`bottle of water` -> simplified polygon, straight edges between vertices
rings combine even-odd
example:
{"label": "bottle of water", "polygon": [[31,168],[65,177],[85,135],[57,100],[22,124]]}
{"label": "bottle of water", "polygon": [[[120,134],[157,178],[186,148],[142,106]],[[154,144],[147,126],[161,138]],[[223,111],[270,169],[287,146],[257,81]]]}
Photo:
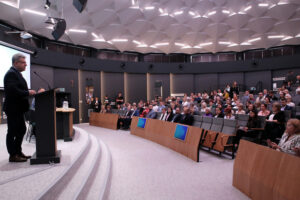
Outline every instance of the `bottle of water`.
{"label": "bottle of water", "polygon": [[63,101],[63,109],[68,109],[69,108],[68,101]]}

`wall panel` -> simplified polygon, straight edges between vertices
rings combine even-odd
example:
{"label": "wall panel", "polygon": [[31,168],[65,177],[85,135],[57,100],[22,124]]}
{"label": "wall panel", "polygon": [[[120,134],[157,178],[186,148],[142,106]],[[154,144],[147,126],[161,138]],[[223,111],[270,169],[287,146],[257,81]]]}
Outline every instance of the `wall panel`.
{"label": "wall panel", "polygon": [[125,76],[125,83],[126,91],[125,95],[126,97],[126,101],[131,102],[137,102],[140,100],[147,100],[147,81],[146,74],[132,74],[126,73]]}
{"label": "wall panel", "polygon": [[101,97],[102,101],[107,94],[109,98],[115,100],[116,97],[119,92],[122,92],[124,95],[124,73],[111,73],[101,72]]}
{"label": "wall panel", "polygon": [[162,83],[163,94],[163,98],[170,96],[170,75],[168,74],[150,74],[149,79],[150,77],[149,84],[149,90],[150,100],[154,99],[156,95],[160,95],[160,88],[154,86],[156,81],[161,81]]}

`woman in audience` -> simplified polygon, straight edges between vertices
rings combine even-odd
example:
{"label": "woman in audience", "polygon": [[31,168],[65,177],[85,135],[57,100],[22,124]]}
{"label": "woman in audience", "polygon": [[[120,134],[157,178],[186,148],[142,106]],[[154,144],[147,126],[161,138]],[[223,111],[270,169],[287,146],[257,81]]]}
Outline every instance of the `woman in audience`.
{"label": "woman in audience", "polygon": [[199,111],[204,112],[206,111],[207,104],[204,102],[202,102],[201,105],[201,110]]}
{"label": "woman in audience", "polygon": [[287,105],[290,107],[294,108],[295,107],[295,103],[292,102],[292,99],[290,94],[288,94],[284,97],[286,97]]}
{"label": "woman in audience", "polygon": [[233,120],[236,118],[234,117],[236,116],[232,115],[232,111],[231,108],[229,108],[227,107],[224,112],[225,114],[224,119],[228,119]]}
{"label": "woman in audience", "polygon": [[239,95],[239,90],[238,85],[236,81],[234,81],[232,87],[230,89],[230,97],[233,98],[234,94]]}
{"label": "woman in audience", "polygon": [[287,126],[285,132],[282,136],[280,141],[278,145],[276,143],[268,141],[268,145],[271,147],[276,150],[280,151],[294,155],[300,156],[299,152],[300,144],[300,120],[296,119],[291,119],[287,122]]}
{"label": "woman in audience", "polygon": [[260,124],[259,119],[258,121],[257,113],[254,111],[250,111],[249,116],[249,118],[246,127],[241,127],[237,130],[236,137],[236,141],[235,143],[237,147],[239,144],[239,142],[242,137],[253,138],[257,138],[258,136],[258,131],[252,129],[257,128],[259,128]]}
{"label": "woman in audience", "polygon": [[168,107],[167,110],[167,116],[166,121],[172,121],[172,120],[174,116],[174,115],[173,111],[171,107]]}
{"label": "woman in audience", "polygon": [[106,113],[106,108],[104,107],[107,107],[103,104],[101,107],[100,113]]}
{"label": "woman in audience", "polygon": [[216,107],[216,112],[215,110],[216,114],[214,117],[217,118],[224,118],[224,115],[220,107]]}
{"label": "woman in audience", "polygon": [[272,108],[272,113],[268,118],[266,121],[266,125],[265,130],[267,140],[272,140],[270,141],[275,142],[276,140],[276,138],[281,138],[282,135],[284,131],[285,127],[284,122],[285,124],[285,115],[283,111],[281,111],[281,107],[279,103],[278,102],[274,102]]}
{"label": "woman in audience", "polygon": [[253,104],[251,102],[248,106],[247,111],[246,109],[246,114],[249,114],[251,110],[252,111],[256,112],[256,110]]}
{"label": "woman in audience", "polygon": [[268,110],[272,110],[272,105],[270,101],[270,98],[269,97],[265,97],[265,103]]}
{"label": "woman in audience", "polygon": [[262,103],[260,108],[261,108],[259,112],[258,111],[258,116],[265,116],[266,117],[270,115],[270,111],[267,109],[267,105],[264,103]]}
{"label": "woman in audience", "polygon": [[237,109],[236,114],[246,114],[246,113],[243,109],[243,104],[240,103],[238,106],[238,111]]}
{"label": "woman in audience", "polygon": [[212,112],[211,114],[211,109],[207,107],[205,110],[205,114],[202,116],[209,117],[213,117]]}
{"label": "woman in audience", "polygon": [[146,103],[144,107],[143,112],[141,112],[140,117],[144,117],[145,118],[149,112],[149,108],[148,105],[150,104]]}

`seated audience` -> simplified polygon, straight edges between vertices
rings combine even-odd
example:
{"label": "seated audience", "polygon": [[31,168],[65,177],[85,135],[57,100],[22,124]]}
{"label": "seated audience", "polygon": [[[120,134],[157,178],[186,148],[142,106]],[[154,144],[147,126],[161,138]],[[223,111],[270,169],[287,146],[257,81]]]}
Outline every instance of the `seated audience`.
{"label": "seated audience", "polygon": [[119,92],[117,97],[116,100],[116,104],[118,105],[122,105],[124,103],[124,99],[122,94],[123,93]]}
{"label": "seated audience", "polygon": [[278,145],[276,143],[269,141],[268,140],[268,145],[274,149],[278,151],[280,151],[294,155],[300,156],[299,152],[300,146],[300,121],[297,119],[291,119],[287,122],[287,126],[285,131],[281,138],[281,139]]}
{"label": "seated audience", "polygon": [[167,121],[166,120],[168,114],[166,108],[164,108],[166,107],[162,108],[161,112],[162,112],[160,117],[159,120]]}
{"label": "seated audience", "polygon": [[204,112],[205,112],[207,105],[205,102],[202,102],[201,105],[201,110],[199,111]]}
{"label": "seated audience", "polygon": [[203,116],[206,117],[213,117],[212,112],[211,114],[211,109],[207,107]]}
{"label": "seated audience", "polygon": [[266,138],[271,141],[274,142],[276,141],[276,138],[281,138],[282,135],[284,131],[285,127],[284,122],[285,124],[285,115],[283,111],[281,111],[281,107],[279,103],[277,102],[275,102],[272,107],[272,112],[271,114],[266,121],[265,134],[266,132]]}
{"label": "seated audience", "polygon": [[238,111],[237,109],[236,114],[246,114],[246,113],[243,109],[243,104],[240,103],[238,106]]}
{"label": "seated audience", "polygon": [[218,118],[224,118],[224,115],[220,107],[217,107],[216,110],[216,115],[213,117]]}
{"label": "seated audience", "polygon": [[99,97],[95,97],[94,101],[92,102],[92,106],[94,110],[94,112],[100,112],[101,107],[101,103],[98,98]]}
{"label": "seated audience", "polygon": [[266,117],[270,115],[270,111],[267,109],[267,105],[264,103],[262,103],[260,108],[261,108],[259,112],[258,111],[258,116],[265,116]]}
{"label": "seated audience", "polygon": [[112,113],[112,110],[111,105],[107,105],[106,108],[106,113]]}
{"label": "seated audience", "polygon": [[167,110],[167,114],[166,121],[170,121],[168,122],[172,121],[172,120],[174,116],[174,115],[173,111],[171,107],[168,107]]}
{"label": "seated audience", "polygon": [[246,127],[239,127],[236,134],[236,140],[235,144],[239,145],[239,143],[240,139],[244,137],[251,138],[257,138],[258,136],[258,131],[252,129],[257,128],[261,127],[260,126],[260,123],[258,119],[257,114],[255,111],[250,111],[249,116],[249,118]]}
{"label": "seated audience", "polygon": [[264,96],[262,92],[259,92],[259,94],[257,98],[256,97],[256,102],[263,102],[264,100]]}
{"label": "seated audience", "polygon": [[183,110],[184,114],[182,116],[180,121],[179,122],[179,123],[187,125],[191,125],[192,126],[194,121],[194,117],[190,114],[190,111],[189,106],[188,108],[187,106],[183,108]]}
{"label": "seated audience", "polygon": [[179,123],[181,119],[182,115],[181,114],[180,108],[178,107],[177,106],[175,114],[172,120],[172,122]]}
{"label": "seated audience", "polygon": [[141,112],[140,117],[144,117],[145,118],[149,112],[150,111],[148,103],[146,103],[144,108],[143,109],[142,113],[141,111],[140,114]]}
{"label": "seated audience", "polygon": [[295,106],[300,106],[300,88],[299,86],[296,90],[296,94],[293,99],[295,104]]}
{"label": "seated audience", "polygon": [[157,113],[155,109],[154,110],[153,105],[150,104],[149,107],[149,111],[147,115],[146,114],[146,118],[156,119],[157,115]]}
{"label": "seated audience", "polygon": [[106,113],[106,109],[104,103],[101,107],[100,113]]}
{"label": "seated audience", "polygon": [[233,120],[235,119],[235,117],[232,113],[232,112],[231,108],[226,108],[224,111],[225,114],[224,119],[228,119]]}
{"label": "seated audience", "polygon": [[281,111],[292,110],[292,108],[291,107],[287,105],[287,103],[286,99],[281,99],[280,103],[281,101]]}
{"label": "seated audience", "polygon": [[249,112],[252,111],[256,112],[256,110],[253,104],[251,103],[250,103],[247,108],[246,113],[247,114],[251,113]]}
{"label": "seated audience", "polygon": [[287,104],[286,102],[287,106],[288,106],[292,108],[296,107],[295,106],[295,103],[292,102],[292,98],[290,94],[288,94],[284,97],[286,97],[286,100]]}

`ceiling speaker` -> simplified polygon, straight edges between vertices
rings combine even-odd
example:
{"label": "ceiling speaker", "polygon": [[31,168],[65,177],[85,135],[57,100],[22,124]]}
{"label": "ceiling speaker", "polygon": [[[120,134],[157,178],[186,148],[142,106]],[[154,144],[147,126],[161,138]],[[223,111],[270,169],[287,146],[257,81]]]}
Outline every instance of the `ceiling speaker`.
{"label": "ceiling speaker", "polygon": [[83,59],[82,57],[79,61],[79,63],[81,66],[84,65],[85,61],[84,57]]}
{"label": "ceiling speaker", "polygon": [[87,0],[73,0],[73,4],[75,8],[76,8],[79,13],[80,13],[84,10],[85,6],[86,8]]}
{"label": "ceiling speaker", "polygon": [[66,29],[66,21],[63,19],[57,19],[57,22],[54,27],[54,32],[53,30],[52,35],[56,41],[57,40],[64,34],[64,33]]}

